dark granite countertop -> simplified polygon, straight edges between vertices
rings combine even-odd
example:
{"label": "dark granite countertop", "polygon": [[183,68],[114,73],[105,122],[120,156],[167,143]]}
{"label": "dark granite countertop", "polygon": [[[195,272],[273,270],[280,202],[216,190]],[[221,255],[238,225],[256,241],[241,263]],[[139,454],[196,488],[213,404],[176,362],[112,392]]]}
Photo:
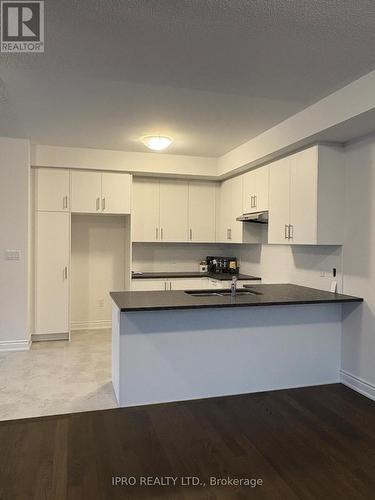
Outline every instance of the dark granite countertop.
{"label": "dark granite countertop", "polygon": [[[223,296],[195,297],[183,291],[139,291],[111,292],[110,294],[114,302],[120,310],[124,312],[185,309],[214,308],[237,307],[271,306],[330,303],[364,302],[362,298],[328,292],[316,289],[289,284],[259,284],[248,286],[250,290],[254,290],[258,294],[254,295],[237,296],[233,299],[229,296]],[[214,292],[221,292],[217,288]],[[204,292],[204,290],[197,290],[197,292]]]}
{"label": "dark granite countertop", "polygon": [[[223,281],[228,280],[229,282],[232,278],[233,274],[227,273],[218,273],[186,272],[147,272],[140,274],[132,274],[132,279],[149,279],[188,278],[201,278],[208,277],[219,280]],[[261,278],[253,276],[240,273],[236,275],[238,280],[260,280]]]}

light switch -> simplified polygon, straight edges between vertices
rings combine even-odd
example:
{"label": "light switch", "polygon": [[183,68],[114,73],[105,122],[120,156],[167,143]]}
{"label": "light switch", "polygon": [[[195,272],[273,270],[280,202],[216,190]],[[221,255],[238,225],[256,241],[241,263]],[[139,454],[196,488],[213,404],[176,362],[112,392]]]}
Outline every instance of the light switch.
{"label": "light switch", "polygon": [[12,261],[19,261],[20,259],[20,251],[18,250],[6,250],[5,253],[5,260]]}

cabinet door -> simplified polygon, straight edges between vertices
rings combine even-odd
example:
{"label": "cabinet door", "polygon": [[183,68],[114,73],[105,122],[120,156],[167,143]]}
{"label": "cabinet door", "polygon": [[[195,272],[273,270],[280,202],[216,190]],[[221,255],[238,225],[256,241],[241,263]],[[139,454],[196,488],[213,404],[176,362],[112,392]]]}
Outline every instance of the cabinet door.
{"label": "cabinet door", "polygon": [[205,287],[207,283],[207,278],[181,278],[179,279],[170,279],[168,283],[169,285],[168,289],[173,290],[194,290],[206,288]]}
{"label": "cabinet door", "polygon": [[69,332],[69,283],[70,239],[70,214],[62,212],[37,212],[36,217],[36,313],[36,333],[41,334]]}
{"label": "cabinet door", "polygon": [[103,213],[114,214],[130,214],[131,202],[131,177],[129,174],[117,173],[112,173],[102,172],[102,193],[101,208]]}
{"label": "cabinet door", "polygon": [[243,182],[243,176],[238,176],[231,179],[231,200],[230,223],[230,236],[229,241],[232,243],[243,243],[243,223],[236,220],[236,218],[242,214]]}
{"label": "cabinet door", "polygon": [[291,173],[290,196],[290,212],[291,238],[290,242],[296,244],[317,244],[317,197],[318,167],[317,148],[310,148],[291,156]]}
{"label": "cabinet door", "polygon": [[231,218],[232,208],[232,186],[231,179],[228,180],[225,181],[224,180],[220,186],[219,199],[219,205],[217,225],[217,242],[229,242],[229,231]]}
{"label": "cabinet door", "polygon": [[214,183],[195,182],[189,184],[189,240],[195,242],[215,242],[215,207],[216,187]]}
{"label": "cabinet door", "polygon": [[166,280],[156,279],[132,279],[131,284],[131,290],[134,291],[165,291],[167,288],[167,282]]}
{"label": "cabinet door", "polygon": [[243,213],[252,213],[258,210],[255,208],[256,192],[257,192],[256,187],[256,176],[257,178],[256,170],[253,170],[243,175]]}
{"label": "cabinet door", "polygon": [[97,213],[101,212],[101,173],[92,171],[78,171],[73,170],[71,173],[71,211],[79,213]]}
{"label": "cabinet door", "polygon": [[160,181],[160,235],[161,241],[170,242],[184,242],[188,241],[188,183],[184,181],[163,181]]}
{"label": "cabinet door", "polygon": [[159,220],[159,181],[150,179],[135,178],[133,182],[132,193],[132,240],[136,242],[151,242],[158,241],[160,237]]}
{"label": "cabinet door", "polygon": [[265,211],[269,209],[269,165],[262,167],[255,170],[256,178],[255,211]]}
{"label": "cabinet door", "polygon": [[36,186],[36,210],[41,211],[69,211],[69,194],[70,190],[69,179],[69,170],[46,168],[37,168],[35,176]]}
{"label": "cabinet door", "polygon": [[285,158],[275,162],[270,165],[269,208],[268,241],[271,244],[289,244],[288,233],[288,226],[290,223],[290,158]]}

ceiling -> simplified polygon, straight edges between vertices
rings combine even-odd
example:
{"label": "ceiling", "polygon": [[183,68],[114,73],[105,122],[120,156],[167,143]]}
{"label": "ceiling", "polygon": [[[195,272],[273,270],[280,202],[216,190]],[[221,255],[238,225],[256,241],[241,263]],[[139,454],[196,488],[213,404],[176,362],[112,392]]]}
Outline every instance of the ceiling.
{"label": "ceiling", "polygon": [[189,0],[70,0],[49,0],[46,4],[46,37],[44,54],[0,54],[0,136],[29,137],[34,143],[133,151],[147,151],[139,139],[143,135],[157,133],[174,136],[175,140],[168,153],[218,157],[375,68],[375,2],[371,0]]}

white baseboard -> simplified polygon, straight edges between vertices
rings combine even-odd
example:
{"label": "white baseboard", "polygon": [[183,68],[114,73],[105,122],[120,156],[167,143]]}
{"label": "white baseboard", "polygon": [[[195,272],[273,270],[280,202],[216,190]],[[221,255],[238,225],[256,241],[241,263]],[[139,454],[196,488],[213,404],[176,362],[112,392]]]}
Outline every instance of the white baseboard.
{"label": "white baseboard", "polygon": [[21,351],[26,351],[30,349],[31,344],[31,340],[21,340],[17,341],[0,341],[0,352]]}
{"label": "white baseboard", "polygon": [[100,329],[111,328],[112,324],[112,320],[99,320],[95,321],[90,321],[72,322],[71,325],[71,330],[85,330]]}
{"label": "white baseboard", "polygon": [[341,383],[347,386],[365,396],[372,400],[375,400],[375,385],[349,373],[341,369],[340,373],[341,379]]}
{"label": "white baseboard", "polygon": [[65,332],[61,333],[57,333],[37,334],[32,334],[31,337],[32,342],[47,341],[69,340],[69,334],[68,332]]}

